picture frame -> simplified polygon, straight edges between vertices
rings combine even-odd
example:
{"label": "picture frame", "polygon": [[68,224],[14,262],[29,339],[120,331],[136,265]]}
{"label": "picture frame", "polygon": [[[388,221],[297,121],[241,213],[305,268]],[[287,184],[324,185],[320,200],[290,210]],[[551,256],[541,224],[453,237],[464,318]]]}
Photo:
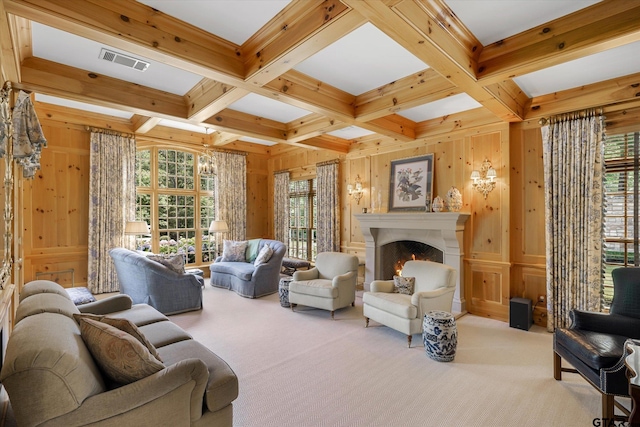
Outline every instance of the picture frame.
{"label": "picture frame", "polygon": [[389,202],[388,211],[423,211],[430,212],[431,208],[433,189],[434,155],[432,152],[428,154],[409,158],[392,160],[390,168]]}

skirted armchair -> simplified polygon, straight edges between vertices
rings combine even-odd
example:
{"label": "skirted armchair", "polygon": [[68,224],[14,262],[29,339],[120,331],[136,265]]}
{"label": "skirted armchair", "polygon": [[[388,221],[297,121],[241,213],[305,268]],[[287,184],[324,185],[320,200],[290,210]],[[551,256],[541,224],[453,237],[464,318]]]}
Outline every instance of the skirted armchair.
{"label": "skirted armchair", "polygon": [[357,256],[338,252],[322,252],[317,255],[314,268],[307,270],[295,272],[289,286],[289,300],[292,311],[297,304],[323,309],[331,311],[331,318],[334,319],[334,311],[355,303],[358,264],[359,264]]}
{"label": "skirted armchair", "polygon": [[[557,328],[554,333],[554,379],[562,380],[562,372],[580,373],[602,396],[602,418],[613,420],[616,406],[624,412],[628,412],[615,401],[616,396],[629,396],[629,384],[625,362],[625,340],[630,339],[640,339],[640,267],[625,267],[612,270],[612,276],[614,287],[614,297],[608,314],[604,313],[573,310],[569,313],[571,324],[569,328]],[[562,359],[571,364],[574,368],[562,367]],[[615,416],[616,420],[623,419]]]}
{"label": "skirted armchair", "polygon": [[401,275],[406,278],[414,277],[414,289],[412,294],[396,293],[395,289],[394,280],[375,280],[370,283],[370,292],[363,293],[363,311],[367,328],[371,319],[407,335],[407,343],[410,348],[413,334],[422,333],[423,318],[426,313],[433,310],[449,312],[451,311],[456,284],[457,273],[455,269],[447,265],[435,262],[418,260],[412,260],[405,263]]}

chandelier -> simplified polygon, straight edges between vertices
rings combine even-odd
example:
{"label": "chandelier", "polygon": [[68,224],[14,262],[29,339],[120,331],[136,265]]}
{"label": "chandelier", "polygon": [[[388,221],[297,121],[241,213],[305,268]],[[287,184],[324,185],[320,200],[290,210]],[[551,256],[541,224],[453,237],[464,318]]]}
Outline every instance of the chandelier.
{"label": "chandelier", "polygon": [[205,150],[199,155],[198,170],[199,175],[216,175],[216,170],[212,151],[208,149],[208,144],[204,144]]}

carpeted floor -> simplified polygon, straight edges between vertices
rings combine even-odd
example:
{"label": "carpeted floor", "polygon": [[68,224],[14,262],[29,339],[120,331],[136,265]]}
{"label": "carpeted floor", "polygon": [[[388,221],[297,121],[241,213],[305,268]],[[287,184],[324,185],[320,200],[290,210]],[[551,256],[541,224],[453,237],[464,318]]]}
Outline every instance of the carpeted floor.
{"label": "carpeted floor", "polygon": [[365,329],[360,291],[355,306],[337,311],[333,322],[327,311],[301,307],[294,312],[280,306],[277,294],[253,300],[240,297],[233,292],[208,286],[204,291],[204,310],[172,316],[170,318],[228,362],[239,377],[240,396],[234,403],[234,424],[238,426],[440,426],[592,426],[600,414],[600,395],[577,374],[565,374],[562,382],[553,380],[552,359],[552,335],[536,325],[529,331],[510,328],[507,323],[470,315],[457,319],[458,345],[455,361],[449,363],[435,362],[425,355],[420,336],[414,336],[413,348],[407,348],[405,335],[373,322]]}

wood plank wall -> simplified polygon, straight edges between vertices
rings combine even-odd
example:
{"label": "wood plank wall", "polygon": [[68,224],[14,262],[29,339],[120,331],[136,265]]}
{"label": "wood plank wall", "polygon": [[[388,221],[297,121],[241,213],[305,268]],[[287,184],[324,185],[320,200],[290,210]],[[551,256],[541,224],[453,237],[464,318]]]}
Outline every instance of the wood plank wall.
{"label": "wood plank wall", "polygon": [[[471,213],[465,236],[464,286],[467,310],[472,313],[507,321],[509,299],[514,296],[535,299],[545,293],[544,238],[544,199],[540,132],[538,124],[525,122],[521,124],[496,124],[432,137],[409,143],[403,143],[382,139],[363,140],[353,144],[348,154],[282,146],[253,150],[247,157],[247,237],[273,237],[273,172],[288,169],[293,180],[314,177],[316,163],[339,158],[342,191],[341,250],[365,258],[364,240],[358,222],[351,215],[371,206],[372,186],[381,199],[380,211],[387,212],[390,160],[435,153],[434,195],[444,196],[451,186],[457,187],[463,194],[463,210]],[[24,283],[34,279],[37,272],[75,269],[75,286],[86,286],[87,254],[89,154],[89,133],[84,126],[38,113],[49,144],[42,154],[42,169],[33,180],[23,181],[22,207]],[[485,158],[491,160],[498,173],[496,189],[486,198],[471,188],[470,171],[479,168]],[[365,194],[359,205],[346,193],[346,186],[354,181],[359,174],[365,187]],[[546,310],[540,304],[535,311],[535,323],[545,325]],[[48,277],[70,287],[72,278],[67,273]],[[174,135],[169,139],[176,144],[194,144],[188,137],[183,141]]]}

